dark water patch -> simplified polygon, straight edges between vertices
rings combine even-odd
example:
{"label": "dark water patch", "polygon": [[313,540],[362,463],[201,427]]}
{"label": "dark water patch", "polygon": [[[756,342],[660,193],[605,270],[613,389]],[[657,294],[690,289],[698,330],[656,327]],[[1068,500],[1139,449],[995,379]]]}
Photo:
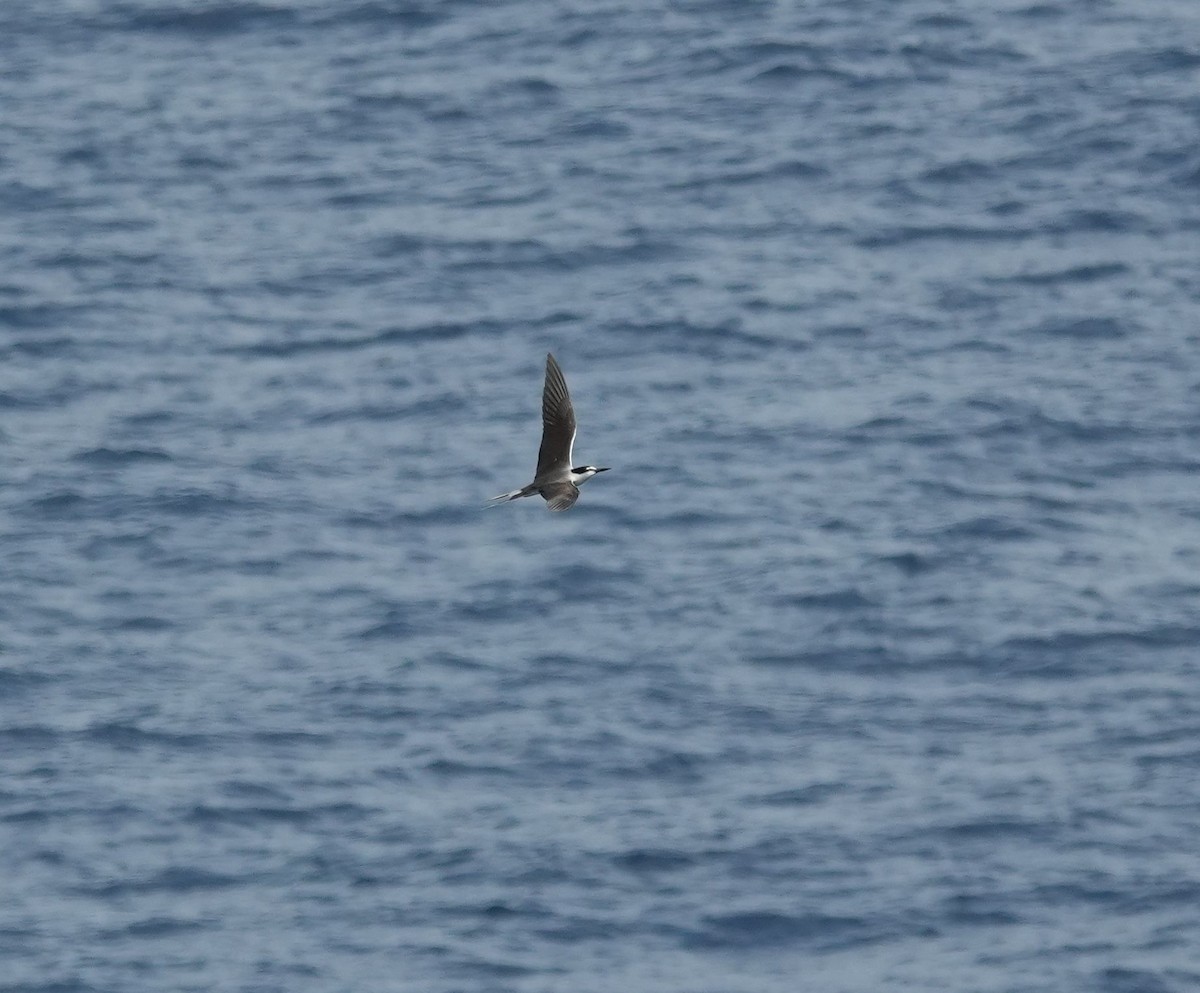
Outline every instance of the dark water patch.
{"label": "dark water patch", "polygon": [[937,568],[939,563],[934,557],[913,552],[901,552],[877,557],[878,562],[891,566],[907,577],[914,577],[932,571]]}
{"label": "dark water patch", "polygon": [[774,87],[790,87],[814,80],[820,81],[841,82],[853,81],[854,76],[848,72],[828,66],[810,65],[802,65],[790,62],[783,62],[753,73],[749,82]]}
{"label": "dark water patch", "polygon": [[665,342],[677,339],[681,344],[704,349],[711,354],[726,350],[731,346],[743,346],[758,351],[769,349],[779,351],[807,351],[810,347],[809,342],[786,337],[774,337],[745,331],[740,321],[736,320],[709,324],[689,321],[668,320],[659,322],[630,322],[603,329],[605,333],[627,335],[654,336]]}
{"label": "dark water patch", "polygon": [[1159,74],[1190,73],[1200,67],[1200,49],[1166,46],[1168,47],[1151,49],[1141,48],[1133,49],[1110,56],[1111,60],[1119,66],[1121,71],[1128,71],[1140,76],[1151,76]]}
{"label": "dark water patch", "polygon": [[[1167,979],[1165,974],[1143,969],[1116,967],[1111,967],[1099,971],[1096,976],[1098,993],[1181,993],[1185,990],[1194,987],[1181,985]],[[1196,979],[1200,980],[1200,974],[1194,974]]]}
{"label": "dark water patch", "polygon": [[109,619],[100,625],[102,630],[127,633],[159,633],[176,629],[179,625],[166,619],[152,616],[143,615]]}
{"label": "dark water patch", "polygon": [[469,762],[464,760],[436,759],[424,765],[424,770],[442,779],[477,778],[512,778],[518,775],[518,771],[510,767],[486,762]]}
{"label": "dark water patch", "polygon": [[837,324],[818,327],[812,332],[815,338],[842,339],[862,339],[868,337],[869,333],[863,325],[851,324],[846,325]]}
{"label": "dark water patch", "polygon": [[277,30],[293,26],[298,22],[295,13],[283,6],[246,2],[226,3],[201,0],[191,4],[158,4],[151,6],[118,6],[113,8],[112,28],[137,32],[146,31],[183,34],[201,38],[234,34],[261,29]]}
{"label": "dark water patch", "polygon": [[[339,523],[348,528],[359,530],[380,530],[393,531],[399,528],[414,527],[427,527],[439,524],[461,523],[472,520],[476,514],[489,508],[482,501],[477,505],[470,504],[437,506],[426,510],[398,511],[382,508],[372,511],[353,512],[339,519]],[[425,553],[415,553],[414,562],[419,563],[425,559]]]}
{"label": "dark water patch", "polygon": [[823,56],[823,47],[803,41],[756,40],[718,46],[706,44],[696,45],[684,55],[683,62],[691,71],[711,73],[742,69],[765,63],[787,64],[792,63],[810,63]]}
{"label": "dark water patch", "polygon": [[1135,892],[1125,892],[1117,902],[1121,913],[1128,915],[1137,913],[1150,912],[1174,905],[1189,907],[1200,905],[1200,883],[1187,880],[1178,881],[1171,879],[1159,885],[1145,885]]}
{"label": "dark water patch", "polygon": [[703,190],[713,187],[726,187],[759,184],[773,185],[776,181],[817,179],[829,176],[829,170],[823,166],[801,159],[792,159],[762,167],[748,168],[731,168],[698,175],[693,175],[666,184],[664,188],[671,190]]}
{"label": "dark water patch", "polygon": [[179,517],[221,517],[254,510],[273,509],[258,501],[196,490],[161,491],[152,497],[136,497],[115,493],[98,496],[86,495],[74,490],[62,490],[30,501],[21,509],[33,517],[54,521],[82,521],[99,519],[110,522],[133,518],[139,520],[148,515],[152,517],[161,514]]}
{"label": "dark water patch", "polygon": [[953,539],[967,539],[980,541],[997,542],[1021,541],[1032,538],[1036,531],[1012,518],[982,515],[967,520],[955,522],[935,533],[942,537]]}
{"label": "dark water patch", "polygon": [[98,536],[86,541],[81,547],[80,554],[83,559],[90,562],[102,561],[108,559],[131,556],[140,561],[161,563],[167,556],[163,548],[156,539],[155,534],[162,529],[156,527],[153,533],[133,533]]}
{"label": "dark water patch", "polygon": [[330,734],[301,730],[274,730],[270,731],[258,731],[248,735],[251,741],[273,746],[289,746],[310,745],[319,746],[331,744],[333,740]]}
{"label": "dark water patch", "polygon": [[[14,340],[8,348],[9,352],[23,357],[43,359],[67,359],[76,354],[80,342],[73,338],[61,335],[49,336],[26,337]],[[69,397],[60,395],[61,399],[77,399],[76,394]]]}
{"label": "dark water patch", "polygon": [[1130,649],[1200,646],[1200,627],[1181,625],[1163,625],[1139,630],[1120,629],[1091,632],[1061,632],[1041,637],[1027,637],[1008,639],[999,648],[1014,658],[1036,660],[1062,658],[1076,659],[1080,656],[1110,655],[1115,661],[1130,658]]}
{"label": "dark water patch", "polygon": [[71,460],[99,468],[116,468],[139,463],[160,463],[173,461],[171,456],[160,450],[128,449],[115,449],[102,447],[81,451],[71,456]]}
{"label": "dark water patch", "polygon": [[747,661],[755,665],[788,668],[808,668],[824,671],[835,671],[839,670],[867,672],[896,669],[899,660],[882,647],[823,647],[812,643],[818,639],[809,638],[807,643],[792,651],[755,653],[747,657]]}
{"label": "dark water patch", "polygon": [[570,273],[597,267],[658,263],[681,257],[685,253],[681,244],[664,239],[638,236],[617,244],[594,244],[569,249],[552,247],[536,242],[529,242],[507,247],[502,252],[488,251],[469,253],[463,257],[450,260],[446,264],[451,269],[466,272],[501,270],[547,269]]}
{"label": "dark water patch", "polygon": [[69,978],[32,983],[7,984],[0,987],[0,993],[109,993],[109,988],[93,986],[82,978]]}
{"label": "dark water patch", "polygon": [[613,569],[585,562],[578,562],[573,566],[569,582],[562,582],[560,577],[553,577],[549,582],[562,602],[590,602],[600,599],[610,600],[621,597],[639,597],[641,575],[631,569]]}
{"label": "dark water patch", "polygon": [[906,60],[920,81],[927,83],[945,82],[949,77],[947,70],[961,68],[999,67],[1006,64],[1028,61],[1029,56],[1019,49],[1004,45],[991,45],[985,46],[948,43],[930,38],[899,44],[898,51]]}
{"label": "dark water patch", "polygon": [[845,792],[845,786],[841,784],[827,783],[816,783],[803,787],[778,791],[756,798],[756,802],[766,806],[779,807],[808,806],[822,803],[829,799]]}
{"label": "dark water patch", "polygon": [[1019,273],[1009,276],[992,278],[992,282],[1040,286],[1052,286],[1056,285],[1099,282],[1116,276],[1127,275],[1132,271],[1125,263],[1099,263],[1058,270]]}
{"label": "dark water patch", "polygon": [[1082,233],[1115,234],[1135,232],[1153,233],[1153,228],[1142,215],[1127,211],[1096,209],[1089,210],[1073,210],[1065,212],[1059,219],[1044,222],[1045,231],[1055,233]]}
{"label": "dark water patch", "polygon": [[952,14],[931,14],[916,18],[913,22],[913,27],[919,29],[946,30],[961,30],[970,29],[975,26],[973,22],[964,17]]}
{"label": "dark water patch", "polygon": [[913,225],[897,226],[858,238],[855,243],[862,248],[893,248],[939,241],[967,244],[986,242],[1019,241],[1028,238],[1031,234],[1030,230],[1009,226],[999,227],[942,224],[938,225]]}
{"label": "dark water patch", "polygon": [[952,838],[993,841],[1005,838],[1013,838],[1031,842],[1037,839],[1044,839],[1058,830],[1058,826],[1051,823],[998,816],[990,818],[962,821],[939,828],[939,833]]}
{"label": "dark water patch", "polygon": [[414,404],[362,404],[336,410],[331,410],[312,415],[308,419],[308,423],[315,425],[335,424],[348,422],[397,421],[406,417],[417,417],[439,408],[446,409],[452,404],[453,397],[446,395],[421,400]]}
{"label": "dark water patch", "polygon": [[666,783],[693,786],[703,782],[709,763],[705,756],[674,749],[654,749],[634,765],[618,762],[612,768],[618,775],[635,779],[661,780]]}
{"label": "dark water patch", "polygon": [[[0,306],[0,327],[15,330],[43,330],[47,328],[59,328],[76,320],[83,307],[59,304],[37,303],[21,305],[10,304]],[[29,349],[34,349],[40,342],[26,342]],[[57,339],[62,344],[74,344],[70,339]],[[23,343],[15,342],[14,347]]]}
{"label": "dark water patch", "polygon": [[[10,410],[35,408],[41,405],[41,402],[28,396],[20,396],[11,392],[0,390],[0,410],[6,409]],[[4,350],[0,347],[0,355],[2,355]],[[0,440],[3,440],[4,435],[0,435]]]}
{"label": "dark water patch", "polygon": [[[53,682],[54,678],[49,671],[36,669],[27,664],[16,663],[0,666],[0,696],[6,696],[29,690]],[[4,658],[5,654],[2,641],[0,644],[0,659]],[[6,729],[0,729],[0,735],[4,734]]]}
{"label": "dark water patch", "polygon": [[211,924],[206,922],[169,917],[149,917],[128,924],[122,927],[101,930],[98,935],[105,940],[170,938],[177,935],[190,933],[211,928]]}
{"label": "dark water patch", "polygon": [[[564,973],[565,969],[548,969],[542,965],[530,966],[490,956],[470,956],[465,958],[461,956],[444,964],[450,975],[497,981],[509,980],[536,975],[543,976],[548,973]],[[543,936],[554,938],[553,934],[542,931]]]}
{"label": "dark water patch", "polygon": [[682,852],[665,849],[636,848],[623,853],[614,859],[615,864],[620,868],[635,874],[646,875],[674,872],[696,865],[696,861],[694,857]]}
{"label": "dark water patch", "polygon": [[272,824],[306,825],[331,817],[344,824],[350,821],[362,821],[369,813],[366,809],[351,803],[302,808],[291,806],[221,806],[209,804],[197,804],[185,817],[190,822],[204,824],[225,824],[254,829],[259,829]]}
{"label": "dark water patch", "polygon": [[990,927],[1011,925],[1021,923],[1022,919],[1018,914],[1004,906],[1004,900],[998,897],[969,894],[957,894],[943,901],[941,915],[949,925],[958,925]]}
{"label": "dark water patch", "polygon": [[856,612],[864,608],[875,606],[875,602],[856,589],[848,587],[843,589],[821,592],[779,596],[775,600],[781,605],[828,610]]}
{"label": "dark water patch", "polygon": [[259,500],[239,497],[226,490],[222,493],[189,488],[177,490],[161,490],[144,502],[145,508],[155,513],[185,517],[222,517],[243,512],[267,510],[273,512],[278,508]]}
{"label": "dark water patch", "polygon": [[1119,340],[1128,336],[1133,330],[1124,323],[1114,318],[1095,316],[1096,317],[1063,318],[1046,321],[1035,329],[1037,333],[1047,336],[1085,341],[1092,340]]}
{"label": "dark water patch", "polygon": [[1011,11],[1011,16],[1040,21],[1057,20],[1065,16],[1066,12],[1061,4],[1050,3],[1035,3],[1028,6],[1019,8]]}
{"label": "dark water patch", "polygon": [[249,355],[268,358],[289,358],[296,355],[315,352],[351,352],[368,348],[455,341],[470,335],[485,337],[505,333],[518,327],[523,329],[551,327],[562,323],[573,323],[581,319],[578,315],[567,312],[554,312],[513,322],[482,319],[474,322],[442,322],[413,326],[393,326],[369,335],[350,335],[281,341],[263,341],[218,349],[222,354]]}
{"label": "dark water patch", "polygon": [[1120,892],[1108,884],[1113,881],[1104,877],[1094,878],[1095,882],[1048,883],[1035,886],[1032,890],[1032,896],[1038,905],[1055,906],[1076,906],[1082,904],[1090,904],[1105,907],[1111,907],[1119,900]]}
{"label": "dark water patch", "polygon": [[[546,609],[546,598],[537,590],[526,590],[516,589],[506,579],[483,589],[472,599],[455,605],[454,610],[457,615],[470,621],[490,621],[497,622],[510,620],[515,616],[534,617]],[[557,586],[558,579],[547,579],[546,585]]]}
{"label": "dark water patch", "polygon": [[373,26],[383,30],[396,27],[412,30],[429,28],[442,23],[451,15],[454,5],[440,0],[428,0],[424,2],[413,2],[409,0],[374,0],[374,2],[350,3],[319,7],[310,20],[314,26],[326,28],[339,25],[362,25]]}
{"label": "dark water patch", "polygon": [[0,740],[14,747],[31,748],[47,748],[61,739],[63,733],[56,729],[37,724],[0,727]]}
{"label": "dark water patch", "polygon": [[252,880],[248,878],[185,866],[172,866],[143,878],[112,880],[108,882],[79,887],[77,893],[102,898],[124,897],[150,893],[165,893],[184,894],[210,890],[223,890],[247,884]]}
{"label": "dark water patch", "polygon": [[84,739],[92,743],[104,745],[123,751],[135,752],[147,748],[193,751],[207,747],[213,741],[210,735],[146,729],[132,724],[116,722],[107,722],[88,728],[83,734]]}
{"label": "dark water patch", "polygon": [[995,171],[992,165],[973,159],[963,159],[928,168],[919,176],[923,181],[942,184],[972,183],[989,179]]}
{"label": "dark water patch", "polygon": [[490,902],[482,905],[476,904],[455,908],[469,915],[475,915],[490,920],[505,920],[517,918],[544,919],[553,916],[553,912],[539,903],[528,900],[509,899]]}
{"label": "dark water patch", "polygon": [[[634,133],[634,128],[628,122],[615,118],[610,114],[572,114],[556,127],[557,133],[567,137],[578,139],[594,138],[611,142],[619,142]],[[522,198],[522,204],[529,198]]]}
{"label": "dark water patch", "polygon": [[393,703],[367,700],[357,701],[339,701],[330,708],[335,715],[357,722],[361,721],[374,722],[383,725],[395,725],[402,726],[415,719],[419,719],[424,712],[418,705],[409,706]]}
{"label": "dark water patch", "polygon": [[397,610],[388,612],[385,618],[360,630],[357,634],[358,639],[366,641],[384,640],[389,641],[411,637],[421,626],[410,619],[410,612]]}
{"label": "dark water patch", "polygon": [[700,929],[685,943],[693,947],[712,949],[764,950],[784,946],[828,948],[870,939],[873,935],[871,925],[863,918],[811,913],[791,914],[772,911],[748,911],[737,913],[711,915],[704,918]]}
{"label": "dark water patch", "polygon": [[491,87],[488,92],[492,96],[524,98],[523,102],[530,106],[548,106],[557,103],[561,92],[559,87],[544,77],[536,76],[528,76],[504,81]]}

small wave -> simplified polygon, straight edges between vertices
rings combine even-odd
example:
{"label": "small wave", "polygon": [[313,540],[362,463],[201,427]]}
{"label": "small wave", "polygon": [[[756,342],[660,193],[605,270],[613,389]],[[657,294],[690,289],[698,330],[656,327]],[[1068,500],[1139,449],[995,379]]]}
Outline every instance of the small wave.
{"label": "small wave", "polygon": [[778,597],[779,604],[810,608],[836,610],[843,611],[856,611],[876,604],[857,589],[847,588],[822,592]]}
{"label": "small wave", "polygon": [[709,948],[759,949],[783,945],[799,945],[811,947],[843,946],[848,942],[871,940],[872,930],[868,922],[861,918],[812,913],[804,914],[789,914],[771,911],[748,911],[744,912],[708,916],[704,918],[702,930],[693,936],[688,945]]}
{"label": "small wave", "polygon": [[1033,20],[1046,20],[1059,19],[1067,13],[1061,5],[1050,3],[1035,3],[1025,7],[1019,8],[1011,12],[1012,16],[1027,18]]}
{"label": "small wave", "polygon": [[946,920],[952,924],[979,926],[1008,925],[1020,923],[1022,918],[1004,906],[1003,898],[970,894],[957,894],[943,901],[942,912]]}
{"label": "small wave", "polygon": [[359,631],[357,635],[358,639],[365,641],[386,640],[396,640],[411,636],[417,628],[405,617],[397,613],[390,616],[386,619],[371,625]]}
{"label": "small wave", "polygon": [[849,81],[855,78],[846,71],[826,66],[806,66],[793,63],[780,63],[756,72],[751,77],[751,82],[779,86],[789,86],[813,79],[839,81]]}
{"label": "small wave", "polygon": [[1144,629],[1122,629],[1088,632],[1061,632],[1042,637],[1023,637],[1006,640],[1000,647],[1003,651],[1020,657],[1039,658],[1056,658],[1096,649],[1118,649],[1118,657],[1124,657],[1129,648],[1168,648],[1200,645],[1200,627],[1184,625],[1162,625]]}
{"label": "small wave", "polygon": [[752,664],[775,667],[794,668],[810,668],[824,672],[841,670],[866,672],[896,669],[895,657],[882,647],[863,647],[832,647],[812,649],[799,648],[792,652],[770,652],[751,655],[748,660]]}
{"label": "small wave", "polygon": [[1050,286],[1066,284],[1099,282],[1115,276],[1126,275],[1130,272],[1130,267],[1122,263],[1099,263],[1073,267],[1061,270],[1022,273],[1010,276],[994,278],[992,282],[1040,286]]}
{"label": "small wave", "polygon": [[495,95],[523,97],[528,98],[530,102],[540,104],[554,103],[561,92],[559,87],[543,77],[537,76],[528,76],[504,81],[492,87],[490,93]]}
{"label": "small wave", "polygon": [[263,27],[275,29],[297,23],[295,13],[281,6],[244,2],[230,3],[160,4],[132,9],[126,8],[123,21],[113,22],[111,27],[133,31],[158,31],[203,36],[230,34]]}
{"label": "small wave", "polygon": [[302,824],[312,821],[318,814],[316,810],[274,806],[235,807],[200,804],[192,808],[186,819],[193,822],[206,824],[213,823],[231,824],[248,827],[273,823]]}
{"label": "small wave", "polygon": [[410,0],[370,0],[370,2],[324,5],[320,5],[318,14],[313,22],[316,26],[323,27],[360,24],[375,25],[382,29],[397,27],[409,29],[423,29],[442,23],[450,15],[446,9],[449,5],[439,0],[427,0],[421,3]]}
{"label": "small wave", "polygon": [[953,243],[968,243],[1024,240],[1032,233],[1026,229],[1013,227],[982,226],[943,224],[939,225],[912,225],[892,227],[858,239],[858,246],[864,248],[888,248],[933,241],[945,241]]}
{"label": "small wave", "polygon": [[1046,222],[1045,231],[1057,234],[1074,233],[1124,233],[1135,232],[1152,233],[1153,229],[1143,216],[1134,212],[1114,210],[1094,209],[1068,211],[1057,220]]}
{"label": "small wave", "polygon": [[912,552],[902,552],[894,554],[879,556],[877,561],[892,566],[906,576],[913,577],[934,570],[938,565],[932,557]]}
{"label": "small wave", "polygon": [[91,727],[84,733],[86,738],[93,743],[108,745],[126,751],[135,751],[148,746],[167,747],[180,750],[193,750],[208,745],[212,739],[208,736],[194,733],[190,734],[157,730],[148,730],[135,725],[116,722],[108,722]]}
{"label": "small wave", "polygon": [[171,456],[159,450],[125,449],[115,449],[102,447],[81,451],[71,456],[71,460],[97,467],[117,467],[140,463],[171,462]]}
{"label": "small wave", "polygon": [[921,174],[921,179],[929,182],[942,183],[965,183],[988,179],[993,176],[995,171],[994,167],[974,159],[963,159],[929,168]]}
{"label": "small wave", "polygon": [[624,869],[637,874],[647,874],[677,871],[694,865],[696,861],[694,857],[682,852],[665,849],[650,849],[638,848],[623,853],[614,859],[615,864]]}
{"label": "small wave", "polygon": [[108,631],[129,633],[133,632],[156,633],[173,630],[177,627],[175,623],[163,618],[145,615],[140,615],[111,619],[103,623],[102,629]]}
{"label": "small wave", "polygon": [[32,330],[59,327],[69,322],[83,308],[67,305],[43,303],[0,306],[0,327],[6,327],[17,330]]}
{"label": "small wave", "polygon": [[817,783],[804,787],[779,791],[767,794],[756,800],[766,806],[780,807],[805,806],[822,803],[827,799],[844,792],[844,788],[841,784],[825,783]]}
{"label": "small wave", "polygon": [[107,939],[133,938],[138,939],[150,939],[173,936],[203,929],[209,926],[205,922],[169,917],[151,917],[132,922],[120,928],[104,930],[100,932],[101,936]]}
{"label": "small wave", "polygon": [[[12,667],[10,668],[0,668],[0,694],[6,696],[53,681],[53,677],[48,672],[36,671],[23,667]],[[4,653],[4,645],[0,641],[0,658]],[[4,733],[4,729],[0,729],[0,734]]]}
{"label": "small wave", "polygon": [[1053,320],[1045,322],[1036,329],[1038,333],[1051,337],[1085,340],[1119,340],[1128,336],[1131,329],[1119,320],[1109,317],[1083,317],[1075,319]]}
{"label": "small wave", "polygon": [[943,528],[938,532],[941,536],[951,538],[965,538],[992,542],[997,541],[1017,541],[1029,539],[1034,536],[1034,532],[1029,528],[1010,519],[987,515],[982,515],[967,520],[956,522]]}
{"label": "small wave", "polygon": [[79,892],[89,895],[107,898],[157,892],[184,894],[197,891],[226,889],[250,882],[247,878],[190,867],[172,866],[147,877],[136,879],[115,880],[90,886],[80,887]]}
{"label": "small wave", "polygon": [[679,180],[667,183],[664,188],[671,190],[702,190],[712,187],[728,187],[772,182],[778,180],[798,179],[803,180],[820,178],[828,175],[830,171],[823,166],[802,159],[790,159],[781,162],[756,168],[738,169],[729,169],[707,172],[701,175],[687,176]]}

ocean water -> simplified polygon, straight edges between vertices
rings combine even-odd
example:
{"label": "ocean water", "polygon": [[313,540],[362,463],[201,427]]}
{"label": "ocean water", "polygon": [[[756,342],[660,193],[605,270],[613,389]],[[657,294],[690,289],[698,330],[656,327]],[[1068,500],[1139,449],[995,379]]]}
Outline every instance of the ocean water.
{"label": "ocean water", "polygon": [[[28,2],[0,6],[0,992],[11,993],[430,991],[434,993],[1182,993],[1200,989],[1200,10],[1195,0],[778,0],[176,0]],[[580,421],[576,460],[610,466],[568,514],[547,514],[540,499],[482,510],[488,496],[527,483],[536,458],[542,365],[552,349],[565,369]]]}

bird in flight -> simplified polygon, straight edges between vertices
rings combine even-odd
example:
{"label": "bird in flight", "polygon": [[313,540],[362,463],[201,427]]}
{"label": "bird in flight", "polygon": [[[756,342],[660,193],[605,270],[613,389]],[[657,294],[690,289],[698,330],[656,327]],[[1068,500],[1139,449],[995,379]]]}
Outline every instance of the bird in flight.
{"label": "bird in flight", "polygon": [[610,468],[590,465],[572,468],[572,451],[576,433],[576,420],[563,373],[552,354],[548,353],[542,404],[543,432],[535,477],[529,485],[493,498],[491,506],[540,493],[550,511],[565,511],[571,508],[579,497],[579,486],[593,476]]}

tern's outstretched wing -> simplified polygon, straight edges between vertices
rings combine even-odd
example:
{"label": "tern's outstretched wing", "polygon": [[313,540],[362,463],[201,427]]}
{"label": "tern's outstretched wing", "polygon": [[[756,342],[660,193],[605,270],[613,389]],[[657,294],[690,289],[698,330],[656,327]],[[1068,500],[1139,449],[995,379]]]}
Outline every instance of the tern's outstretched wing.
{"label": "tern's outstretched wing", "polygon": [[[576,422],[570,398],[562,371],[552,354],[547,354],[547,360],[542,409],[543,417],[543,433],[539,454],[535,480],[540,480],[547,476],[561,476],[571,469],[572,450],[576,432]],[[567,509],[563,507],[550,509]]]}
{"label": "tern's outstretched wing", "polygon": [[568,481],[542,487],[541,492],[543,496],[547,501],[547,510],[552,511],[564,511],[570,509],[579,498],[579,489],[572,483]]}

